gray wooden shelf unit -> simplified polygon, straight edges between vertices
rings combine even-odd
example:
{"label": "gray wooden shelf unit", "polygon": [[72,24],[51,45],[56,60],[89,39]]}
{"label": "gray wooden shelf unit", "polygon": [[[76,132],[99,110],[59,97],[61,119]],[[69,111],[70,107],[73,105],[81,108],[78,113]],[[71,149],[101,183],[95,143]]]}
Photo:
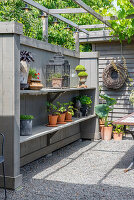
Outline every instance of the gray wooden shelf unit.
{"label": "gray wooden shelf unit", "polygon": [[65,128],[71,126],[75,124],[80,123],[86,120],[91,119],[97,116],[95,115],[90,115],[86,117],[76,118],[73,117],[73,121],[71,122],[67,122],[67,123],[63,125],[64,124],[59,125],[56,127],[48,127],[44,125],[41,125],[33,128],[33,134],[29,136],[20,136],[20,143],[26,142],[30,140],[34,139],[38,137],[42,137],[41,136],[50,134],[54,132]]}
{"label": "gray wooden shelf unit", "polygon": [[[86,139],[93,139],[95,134],[97,125],[96,124],[96,116],[94,112],[95,101],[96,97],[96,87],[90,88],[78,88],[56,89],[46,89],[44,88],[39,91],[27,90],[21,90],[20,92],[21,102],[20,106],[21,114],[32,114],[35,118],[33,121],[33,132],[31,136],[20,136],[20,146],[21,162],[21,166],[22,166],[38,158],[54,151],[64,146],[81,138]],[[53,102],[54,104],[58,101],[63,102],[68,102],[78,95],[86,95],[91,96],[93,101],[91,111],[91,115],[86,117],[76,118],[73,117],[73,121],[68,123],[59,125],[56,127],[48,127],[44,125],[48,123],[48,116],[46,102],[49,101]]]}

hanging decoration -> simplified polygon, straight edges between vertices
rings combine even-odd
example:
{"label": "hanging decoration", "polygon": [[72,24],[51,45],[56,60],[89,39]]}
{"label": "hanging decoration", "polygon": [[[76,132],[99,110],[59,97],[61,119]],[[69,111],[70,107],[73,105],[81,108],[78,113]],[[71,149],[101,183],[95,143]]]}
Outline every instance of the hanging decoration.
{"label": "hanging decoration", "polygon": [[116,61],[116,63],[113,59],[108,66],[107,65],[105,69],[104,69],[102,77],[104,85],[108,88],[111,89],[117,89],[121,88],[124,84],[128,76],[128,72],[126,64],[126,61],[124,57],[122,57],[123,63],[123,64],[120,63]]}

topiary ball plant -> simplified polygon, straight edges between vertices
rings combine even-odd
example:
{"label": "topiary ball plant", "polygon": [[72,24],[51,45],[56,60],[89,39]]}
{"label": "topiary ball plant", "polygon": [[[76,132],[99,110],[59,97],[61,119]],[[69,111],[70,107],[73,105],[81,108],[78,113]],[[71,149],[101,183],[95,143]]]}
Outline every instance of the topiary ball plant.
{"label": "topiary ball plant", "polygon": [[86,71],[85,66],[82,65],[78,65],[75,69],[75,71]]}
{"label": "topiary ball plant", "polygon": [[84,72],[79,72],[78,75],[80,77],[87,77],[88,75],[88,73],[87,73],[83,71]]}

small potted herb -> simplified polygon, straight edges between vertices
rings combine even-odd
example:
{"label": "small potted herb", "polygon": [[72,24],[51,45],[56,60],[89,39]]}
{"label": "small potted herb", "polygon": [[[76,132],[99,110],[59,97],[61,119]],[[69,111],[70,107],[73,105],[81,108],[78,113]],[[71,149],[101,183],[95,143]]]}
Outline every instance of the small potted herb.
{"label": "small potted herb", "polygon": [[30,52],[26,51],[24,51],[24,50],[20,52],[20,81],[21,89],[29,88],[28,87],[28,83],[27,85],[29,70],[30,66],[30,62],[33,61],[34,61],[34,60]]}
{"label": "small potted herb", "polygon": [[68,122],[72,122],[72,116],[74,116],[74,111],[73,102],[69,102],[68,104],[67,102],[67,108],[66,109],[67,113],[66,111],[65,121]]}
{"label": "small potted herb", "polygon": [[77,73],[77,74],[81,72],[86,71],[85,66],[81,65],[78,65],[75,69],[75,70]]}
{"label": "small potted herb", "polygon": [[37,73],[36,70],[37,69],[31,68],[29,69],[28,82],[29,83],[30,83],[33,77],[33,79],[39,79],[39,77],[40,73]]}
{"label": "small potted herb", "polygon": [[56,73],[52,75],[52,87],[55,88],[62,88],[62,83],[63,79],[61,74],[60,73]]}
{"label": "small potted herb", "polygon": [[81,96],[80,97],[80,101],[82,105],[81,109],[82,115],[83,116],[88,116],[90,114],[90,110],[92,102],[91,98],[85,95]]}
{"label": "small potted herb", "polygon": [[122,140],[122,137],[124,133],[124,125],[120,125],[119,124],[115,125],[115,127],[113,133],[113,137],[115,141],[119,141]]}
{"label": "small potted herb", "polygon": [[32,120],[35,118],[31,115],[20,115],[20,135],[23,136],[27,136],[32,135]]}
{"label": "small potted herb", "polygon": [[48,102],[47,105],[48,111],[49,113],[48,118],[49,124],[46,126],[52,127],[56,127],[57,125],[57,121],[59,113],[58,110],[57,106],[53,104]]}
{"label": "small potted herb", "polygon": [[65,120],[66,110],[66,106],[65,108],[66,104],[67,103],[63,103],[57,102],[57,105],[58,109],[57,109],[59,113],[59,115],[57,121],[58,124],[66,124]]}

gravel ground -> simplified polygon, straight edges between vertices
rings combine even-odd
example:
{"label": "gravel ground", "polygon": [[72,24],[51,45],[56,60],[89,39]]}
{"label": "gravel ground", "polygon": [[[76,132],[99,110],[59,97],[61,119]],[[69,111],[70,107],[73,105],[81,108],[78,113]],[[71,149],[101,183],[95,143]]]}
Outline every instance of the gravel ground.
{"label": "gravel ground", "polygon": [[[50,158],[45,156],[27,165],[20,170],[23,175],[23,185],[15,191],[7,191],[8,199],[15,200],[134,200],[134,169],[130,170],[128,173],[124,174],[124,168],[128,167],[134,155],[134,141],[128,137],[120,142],[116,142],[112,140],[108,142],[104,141],[87,141],[89,140],[75,142],[57,151],[56,150]],[[0,189],[0,200],[4,199],[4,194],[2,189]]]}

